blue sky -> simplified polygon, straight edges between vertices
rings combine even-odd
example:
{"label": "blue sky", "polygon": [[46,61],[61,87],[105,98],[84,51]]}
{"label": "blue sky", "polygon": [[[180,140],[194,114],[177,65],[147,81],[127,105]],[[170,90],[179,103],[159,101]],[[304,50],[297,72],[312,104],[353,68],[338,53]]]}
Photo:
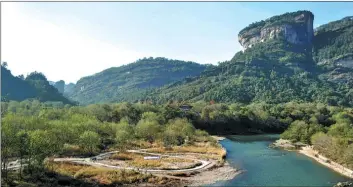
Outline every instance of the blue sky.
{"label": "blue sky", "polygon": [[217,62],[231,59],[236,52],[242,49],[238,42],[237,37],[238,32],[249,24],[279,14],[300,10],[310,10],[315,14],[314,26],[316,26],[348,16],[353,15],[353,3],[349,2],[198,2],[98,2],[62,2],[58,3],[50,2],[29,2],[25,3],[2,3],[2,61],[7,61],[11,70],[15,75],[28,73],[35,70],[43,72],[51,80],[56,81],[62,79],[68,82],[76,82],[79,78],[93,74],[113,66],[118,66],[129,63],[143,57],[164,57],[197,62],[203,64],[208,63],[217,64]]}

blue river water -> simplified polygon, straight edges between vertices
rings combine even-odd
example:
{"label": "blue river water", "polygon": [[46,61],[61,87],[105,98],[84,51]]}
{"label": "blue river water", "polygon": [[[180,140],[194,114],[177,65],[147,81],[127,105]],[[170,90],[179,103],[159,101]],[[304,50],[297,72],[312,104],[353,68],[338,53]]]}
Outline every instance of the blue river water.
{"label": "blue river water", "polygon": [[257,135],[253,136],[230,136],[226,139],[221,141],[221,143],[227,150],[227,160],[231,166],[245,171],[234,178],[234,179],[226,181],[221,181],[211,185],[212,186],[309,186],[329,186],[331,187],[339,182],[351,180],[341,175],[318,163],[307,156],[294,152],[271,148],[267,146],[280,136],[277,135]]}

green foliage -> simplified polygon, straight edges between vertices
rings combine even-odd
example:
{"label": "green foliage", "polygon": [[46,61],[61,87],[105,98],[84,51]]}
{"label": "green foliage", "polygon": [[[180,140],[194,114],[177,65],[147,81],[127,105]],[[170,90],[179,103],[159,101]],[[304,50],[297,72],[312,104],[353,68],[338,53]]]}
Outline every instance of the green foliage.
{"label": "green foliage", "polygon": [[329,67],[333,65],[334,62],[338,60],[343,58],[348,55],[352,55],[353,43],[353,20],[351,17],[347,17],[340,20],[328,23],[321,26],[316,29],[314,40],[314,48],[313,52],[314,60],[318,63],[324,64]]}
{"label": "green foliage", "polygon": [[134,130],[133,126],[129,125],[128,121],[126,120],[122,120],[118,123],[113,123],[113,131],[116,132],[116,139],[118,143],[123,145],[127,143],[128,141],[133,139],[134,135]]}
{"label": "green foliage", "polygon": [[[353,121],[352,114],[350,109],[344,109],[336,107],[331,107],[317,106],[317,109],[313,111],[307,110],[304,113],[301,111],[295,113],[299,118],[303,119],[310,119],[305,121],[294,121],[289,127],[286,131],[281,134],[281,138],[288,139],[294,141],[298,141],[311,144],[322,154],[333,160],[350,168],[353,168],[353,161],[351,157],[352,153],[353,131],[353,127],[352,125]],[[320,125],[327,126],[327,128],[321,128],[323,127]],[[305,117],[306,114],[309,117]],[[299,115],[297,114],[302,113]]]}
{"label": "green foliage", "polygon": [[303,121],[294,121],[285,132],[281,134],[281,138],[286,139],[288,139],[294,141],[299,141],[305,143],[310,143],[311,136],[318,132],[322,132],[323,130],[322,126],[318,124],[308,124]]}
{"label": "green foliage", "polygon": [[163,58],[160,57],[156,58],[146,58],[140,59],[133,63],[118,67],[110,68],[94,75],[80,79],[77,83],[70,97],[82,104],[108,102],[115,102],[144,100],[148,98],[148,93],[151,88],[159,87],[190,76],[198,76],[206,67],[205,65],[201,65],[193,62],[188,62]]}
{"label": "green foliage", "polygon": [[139,121],[136,126],[136,133],[137,137],[142,138],[147,141],[151,143],[153,143],[157,137],[160,131],[161,130],[160,125],[157,121],[153,120],[149,120],[143,119]]}
{"label": "green foliage", "polygon": [[166,126],[166,128],[163,135],[164,139],[164,144],[167,148],[167,146],[176,145],[181,145],[185,143],[185,139],[186,140],[191,137],[194,134],[195,130],[191,123],[186,119],[182,119],[178,118],[176,119],[170,120]]}
{"label": "green foliage", "polygon": [[79,142],[81,147],[88,151],[88,153],[93,154],[97,147],[100,143],[100,138],[98,133],[90,131],[85,131],[84,133],[79,136]]}
{"label": "green foliage", "polygon": [[[298,12],[293,12],[282,14],[283,15],[274,16],[268,19],[253,23],[241,30],[239,33],[241,35],[247,32],[251,32],[251,33],[256,32],[252,30],[257,30],[264,27],[269,27],[273,26],[288,23],[292,23],[290,24],[296,23],[296,19],[295,21],[296,16],[303,14],[310,14],[313,18],[313,14],[309,11],[296,11]],[[300,24],[300,23],[301,22],[297,23]]]}
{"label": "green foliage", "polygon": [[2,100],[13,100],[20,101],[31,98],[39,100],[43,102],[48,101],[58,101],[67,104],[74,104],[73,102],[63,96],[56,88],[49,84],[48,80],[46,78],[42,73],[34,72],[30,73],[25,79],[22,77],[16,77],[12,75],[10,71],[7,67],[1,66],[1,74],[2,82],[1,86],[2,94]]}

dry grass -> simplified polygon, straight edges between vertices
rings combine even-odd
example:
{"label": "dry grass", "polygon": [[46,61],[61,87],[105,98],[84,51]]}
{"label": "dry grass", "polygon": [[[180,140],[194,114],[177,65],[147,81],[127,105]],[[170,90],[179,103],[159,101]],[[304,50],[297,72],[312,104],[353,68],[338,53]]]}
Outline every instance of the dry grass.
{"label": "dry grass", "polygon": [[139,173],[140,172],[129,170],[121,170],[102,168],[96,168],[96,167],[80,165],[63,162],[59,163],[51,163],[49,168],[53,171],[62,175],[66,175],[72,177],[89,181],[96,181],[102,184],[128,184],[147,181],[152,176]]}
{"label": "dry grass", "polygon": [[65,144],[64,145],[62,155],[69,156],[75,156],[84,154],[85,152],[82,148],[77,145]]}
{"label": "dry grass", "polygon": [[154,184],[156,186],[162,185],[163,186],[170,186],[174,187],[176,186],[180,186],[180,180],[173,179],[165,177],[160,177],[154,176],[156,177],[152,177],[148,179],[148,183]]}
{"label": "dry grass", "polygon": [[116,170],[112,169],[100,168],[89,167],[87,168],[79,171],[73,176],[76,178],[82,179],[87,179],[87,178],[95,180],[102,184],[129,184],[133,183],[146,181],[147,179],[151,177],[151,175],[145,175],[135,171],[129,170]]}
{"label": "dry grass", "polygon": [[166,153],[198,153],[207,155],[208,158],[211,158],[208,156],[212,155],[216,156],[217,159],[225,158],[226,152],[223,148],[219,147],[209,146],[203,146],[197,145],[199,146],[194,145],[190,145],[188,146],[184,146],[174,147],[170,149],[166,149],[162,147],[156,148],[152,148],[148,150],[149,152]]}
{"label": "dry grass", "polygon": [[172,157],[163,157],[162,160],[166,162],[174,163],[181,162],[191,163],[194,162],[193,160],[189,159],[178,158]]}
{"label": "dry grass", "polygon": [[52,171],[53,171],[62,175],[72,176],[76,173],[82,169],[87,168],[87,166],[76,164],[74,164],[66,162],[51,162],[47,164],[47,168]]}
{"label": "dry grass", "polygon": [[158,168],[164,166],[164,165],[161,160],[147,160],[141,159],[138,159],[134,160],[128,163],[131,165],[135,167],[142,168]]}
{"label": "dry grass", "polygon": [[151,168],[168,169],[168,164],[173,163],[193,163],[194,161],[189,159],[170,157],[161,157],[160,159],[156,160],[145,160],[143,154],[126,152],[120,152],[110,156],[110,159],[126,161],[127,164],[138,168]]}
{"label": "dry grass", "polygon": [[142,159],[143,159],[143,156],[140,154],[133,153],[127,152],[120,152],[115,154],[114,153],[111,157],[110,155],[110,159],[121,160],[125,160],[123,161],[127,160]]}

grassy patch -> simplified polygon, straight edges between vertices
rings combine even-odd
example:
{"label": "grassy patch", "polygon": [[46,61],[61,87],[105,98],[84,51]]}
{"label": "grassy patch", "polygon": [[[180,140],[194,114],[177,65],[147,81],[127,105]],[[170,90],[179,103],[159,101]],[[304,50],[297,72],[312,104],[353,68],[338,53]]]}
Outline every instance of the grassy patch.
{"label": "grassy patch", "polygon": [[110,159],[121,160],[125,161],[127,160],[142,159],[143,159],[143,156],[139,154],[132,153],[126,152],[121,152],[114,154],[111,156],[110,155]]}
{"label": "grassy patch", "polygon": [[134,160],[128,163],[135,167],[142,168],[158,168],[163,166],[164,164],[160,161],[162,160],[147,160],[142,159],[138,159]]}
{"label": "grassy patch", "polygon": [[215,155],[217,159],[225,157],[226,153],[226,151],[220,147],[208,146],[200,146],[190,145],[188,146],[182,146],[170,148],[167,149],[162,147],[148,149],[148,152],[165,153],[198,153],[202,154]]}
{"label": "grassy patch", "polygon": [[128,184],[147,181],[152,176],[139,173],[140,172],[129,170],[121,170],[102,168],[98,168],[89,166],[79,165],[68,163],[63,162],[61,163],[51,163],[49,168],[54,172],[64,175],[76,178],[77,179],[82,179],[88,181],[95,181],[101,184]]}
{"label": "grassy patch", "polygon": [[129,170],[119,170],[102,168],[98,168],[88,167],[87,169],[81,170],[74,175],[75,178],[83,179],[87,179],[99,181],[99,183],[104,184],[129,184],[139,182],[143,182],[147,180],[152,175],[145,175],[135,171]]}
{"label": "grassy patch", "polygon": [[87,166],[77,164],[73,164],[66,162],[51,162],[47,164],[47,168],[51,171],[61,174],[61,175],[72,176],[76,173],[82,169],[87,168]]}

